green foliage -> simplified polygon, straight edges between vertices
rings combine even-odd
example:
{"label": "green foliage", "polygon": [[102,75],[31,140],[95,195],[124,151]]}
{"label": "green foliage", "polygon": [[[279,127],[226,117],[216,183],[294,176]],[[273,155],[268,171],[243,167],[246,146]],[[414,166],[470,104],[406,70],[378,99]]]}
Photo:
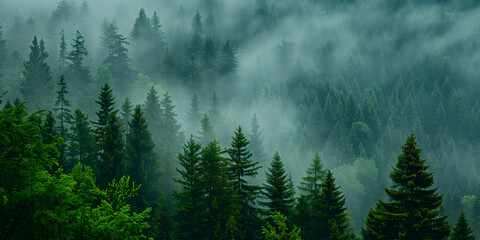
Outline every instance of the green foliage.
{"label": "green foliage", "polygon": [[316,153],[315,156],[312,160],[312,162],[306,172],[308,176],[302,177],[302,181],[300,184],[299,189],[306,194],[309,200],[310,204],[313,204],[318,198],[320,194],[321,190],[321,185],[325,178],[328,170],[323,169],[323,165],[321,162],[320,156]]}
{"label": "green foliage", "polygon": [[465,217],[464,212],[462,211],[459,216],[455,225],[451,236],[451,240],[475,240],[476,238],[474,237],[472,229],[469,226],[468,222]]}
{"label": "green foliage", "polygon": [[274,220],[275,226],[270,225],[270,223],[267,223],[267,227],[262,227],[262,232],[264,235],[266,240],[301,240],[300,233],[301,231],[302,230],[294,226],[294,227],[289,233],[286,222],[288,218],[284,216],[280,213],[278,212],[274,215],[269,216]]}
{"label": "green foliage", "polygon": [[390,175],[395,184],[393,188],[386,188],[385,191],[390,198],[392,202],[386,202],[379,200],[376,209],[371,209],[365,221],[366,225],[366,229],[362,229],[362,234],[365,239],[389,239],[393,238],[406,239],[414,238],[431,239],[444,239],[448,237],[450,233],[450,227],[446,220],[447,216],[440,216],[438,209],[441,205],[443,196],[436,193],[436,189],[429,189],[433,184],[433,174],[427,171],[426,160],[420,158],[421,149],[416,147],[415,134],[410,134],[402,148],[402,153],[398,156],[398,160]]}
{"label": "green foliage", "polygon": [[91,128],[89,125],[88,116],[81,111],[82,110],[77,109],[74,113],[73,118],[70,129],[70,146],[68,150],[69,160],[69,164],[68,168],[70,168],[77,163],[81,163],[91,167],[95,167],[96,159],[97,154],[95,150],[96,149],[94,136]]}
{"label": "green foliage", "polygon": [[294,197],[295,191],[291,185],[289,185],[289,180],[285,168],[278,152],[276,152],[271,163],[270,167],[266,173],[266,178],[267,184],[263,184],[262,195],[265,200],[260,202],[261,205],[267,207],[269,216],[277,212],[288,217],[291,216],[291,211],[293,207]]}
{"label": "green foliage", "polygon": [[72,89],[78,89],[84,93],[88,93],[89,88],[92,81],[91,76],[89,69],[85,66],[83,62],[84,58],[89,54],[85,47],[85,40],[79,31],[76,31],[73,41],[71,50],[66,57],[69,62],[65,76],[70,81]]}
{"label": "green foliage", "polygon": [[51,104],[50,100],[51,98],[52,80],[50,68],[46,61],[48,56],[43,38],[39,43],[36,36],[35,36],[30,47],[30,52],[28,58],[28,60],[23,63],[24,68],[23,74],[23,78],[20,84],[20,91],[25,99],[33,105],[37,109],[45,107]]}

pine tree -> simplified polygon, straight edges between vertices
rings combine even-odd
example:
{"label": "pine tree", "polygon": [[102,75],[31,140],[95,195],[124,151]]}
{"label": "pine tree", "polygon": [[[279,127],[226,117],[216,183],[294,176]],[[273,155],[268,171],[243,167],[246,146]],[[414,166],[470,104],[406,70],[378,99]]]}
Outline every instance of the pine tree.
{"label": "pine tree", "polygon": [[266,164],[266,159],[263,147],[263,140],[261,131],[258,120],[256,114],[257,113],[254,113],[251,122],[251,128],[250,143],[252,155],[252,157],[258,161],[261,166],[267,165]]}
{"label": "pine tree", "polygon": [[182,239],[186,240],[191,239],[198,240],[203,239],[205,228],[205,208],[204,193],[201,169],[200,164],[201,160],[199,153],[201,146],[195,143],[191,135],[189,142],[183,146],[183,153],[179,153],[178,156],[179,163],[182,168],[176,171],[181,175],[174,180],[182,186],[181,192],[174,191],[173,195],[177,201],[176,216],[177,224],[175,232],[177,239]]}
{"label": "pine tree", "polygon": [[204,66],[206,69],[210,69],[214,68],[215,64],[216,54],[216,50],[215,45],[212,39],[213,38],[208,37],[203,48],[203,60]]}
{"label": "pine tree", "polygon": [[74,113],[72,122],[70,128],[70,145],[68,153],[69,157],[68,166],[68,170],[78,163],[94,167],[96,163],[96,152],[95,141],[94,137],[93,132],[89,125],[88,116],[81,111],[82,110],[77,109]]}
{"label": "pine tree", "polygon": [[191,42],[189,48],[189,53],[196,55],[199,55],[201,48],[202,50],[203,40],[203,36],[204,32],[202,18],[198,10],[192,20],[191,29]]}
{"label": "pine tree", "polygon": [[164,56],[162,63],[163,71],[166,77],[169,78],[173,78],[175,75],[176,71],[175,67],[175,63],[173,57],[170,52],[169,48],[166,48]]}
{"label": "pine tree", "polygon": [[[156,152],[154,151],[155,145],[151,138],[151,134],[148,129],[148,124],[143,115],[140,105],[137,105],[134,109],[131,120],[128,122],[130,131],[127,136],[126,151],[127,174],[132,177],[132,180],[138,184],[142,184],[141,197],[148,202],[155,201],[158,197],[158,193],[153,190],[157,187],[155,185],[161,174],[158,156]],[[141,206],[141,204],[137,202],[137,206]]]}
{"label": "pine tree", "polygon": [[122,117],[125,136],[128,134],[129,130],[128,122],[130,121],[133,110],[133,106],[128,97],[127,96],[121,108],[122,112],[121,113]]}
{"label": "pine tree", "polygon": [[323,169],[323,165],[321,162],[320,156],[316,153],[310,166],[307,170],[307,177],[302,177],[302,181],[300,184],[299,189],[306,194],[309,200],[310,204],[312,204],[317,200],[320,195],[321,191],[321,185],[324,180],[326,176],[327,170]]}
{"label": "pine tree", "polygon": [[163,111],[163,116],[161,119],[161,124],[160,126],[162,130],[161,135],[162,139],[161,141],[163,146],[162,147],[163,159],[174,159],[177,152],[179,144],[180,146],[181,135],[180,130],[181,126],[176,119],[177,115],[175,112],[175,106],[172,99],[169,95],[167,91],[163,94],[163,98],[161,102],[161,106]]}
{"label": "pine tree", "polygon": [[130,59],[128,56],[128,50],[125,45],[129,44],[124,36],[120,34],[114,34],[111,38],[111,42],[108,48],[108,55],[104,60],[103,64],[109,68],[115,81],[116,90],[119,92],[120,96],[126,96],[132,85],[131,78],[133,76],[133,72],[130,68]]}
{"label": "pine tree", "polygon": [[141,8],[137,17],[135,21],[134,26],[130,35],[132,39],[138,39],[147,40],[151,39],[152,35],[151,23],[149,18],[147,16],[144,8]]}
{"label": "pine tree", "polygon": [[59,63],[60,72],[62,75],[64,74],[65,66],[67,55],[67,48],[65,38],[64,30],[62,29],[60,33],[60,44],[59,61],[58,59]]}
{"label": "pine tree", "polygon": [[77,14],[77,10],[75,7],[73,2],[68,0],[62,0],[60,1],[59,1],[56,8],[52,13],[50,19],[49,29],[49,33],[52,35],[57,34],[58,32],[59,27],[62,27],[71,22],[76,18]]}
{"label": "pine tree", "polygon": [[198,96],[196,92],[195,92],[191,98],[190,103],[190,108],[187,113],[186,116],[188,122],[191,130],[192,132],[198,129],[198,121],[201,117],[201,112],[200,114],[201,109],[200,108],[200,104]]}
{"label": "pine tree", "polygon": [[229,180],[228,182],[226,163],[225,159],[221,155],[221,150],[216,141],[215,140],[205,145],[201,152],[201,160],[200,165],[202,174],[203,186],[205,190],[205,200],[207,212],[206,237],[209,239],[219,239],[219,237],[225,239],[226,232],[225,234],[226,223],[231,214],[230,215],[232,204],[231,197],[232,191]]}
{"label": "pine tree", "polygon": [[114,110],[108,115],[107,124],[105,130],[104,140],[100,145],[102,149],[100,153],[101,161],[99,165],[100,176],[100,186],[105,186],[109,182],[114,179],[120,179],[124,172],[125,172],[123,164],[124,148],[124,138],[122,125],[121,120],[118,116],[118,110]]}
{"label": "pine tree", "polygon": [[190,58],[190,64],[189,64],[185,67],[185,71],[184,75],[185,81],[190,87],[195,89],[201,86],[201,82],[203,78],[199,67],[195,60],[196,58],[194,54],[192,54]]}
{"label": "pine tree", "polygon": [[233,187],[236,191],[236,197],[240,207],[240,212],[243,218],[241,224],[245,229],[247,239],[255,239],[258,234],[256,227],[255,227],[258,222],[258,216],[257,218],[258,211],[254,204],[255,200],[259,193],[260,187],[256,185],[249,185],[247,179],[254,177],[258,174],[257,170],[259,169],[258,162],[254,162],[250,159],[252,155],[247,148],[249,142],[244,135],[241,127],[239,126],[236,131],[235,135],[232,139],[231,148],[226,150],[229,156],[228,165],[228,175],[230,180],[233,181]]}
{"label": "pine tree", "polygon": [[474,237],[472,229],[469,226],[468,222],[465,217],[464,212],[462,211],[459,216],[456,223],[452,233],[451,240],[475,240],[476,238]]}
{"label": "pine tree", "polygon": [[88,90],[92,81],[90,72],[88,68],[83,64],[83,59],[89,54],[85,47],[85,40],[79,31],[77,31],[73,40],[72,46],[72,50],[68,53],[67,58],[69,61],[69,65],[67,66],[66,77],[70,82],[73,89],[79,89],[84,93],[88,93]]}
{"label": "pine tree", "polygon": [[233,47],[229,44],[231,43],[228,39],[224,45],[223,45],[219,63],[219,69],[218,71],[220,75],[225,76],[231,76],[235,74],[236,73],[237,63],[235,56],[235,53]]}
{"label": "pine tree", "polygon": [[314,216],[320,224],[318,226],[320,230],[314,234],[319,235],[321,239],[329,239],[336,234],[341,236],[345,236],[345,232],[348,226],[347,218],[344,205],[345,205],[345,199],[341,192],[335,183],[335,179],[333,176],[332,171],[328,170],[324,181],[321,185],[322,187],[322,191],[319,199],[314,203],[316,206],[317,212],[314,212]]}
{"label": "pine tree", "polygon": [[105,133],[105,128],[107,124],[109,114],[114,110],[115,106],[114,98],[113,96],[113,92],[110,86],[106,83],[105,83],[103,87],[102,86],[101,91],[98,98],[99,99],[94,102],[96,103],[100,106],[100,110],[96,112],[98,119],[95,123],[96,127],[96,130],[95,130],[97,138],[97,143],[100,143],[103,139],[103,137]]}
{"label": "pine tree", "polygon": [[[57,92],[57,98],[55,102],[56,108],[52,109],[58,113],[57,118],[59,121],[58,131],[60,136],[66,141],[68,138],[68,129],[66,125],[71,123],[73,117],[69,108],[71,106],[69,101],[67,100],[66,95],[68,94],[67,87],[65,80],[63,75],[61,75],[60,80],[58,84],[60,88]],[[65,164],[65,148],[63,145],[60,149],[59,163],[63,165]]]}
{"label": "pine tree", "polygon": [[154,12],[150,21],[151,21],[153,43],[154,47],[153,49],[153,53],[152,53],[155,60],[158,64],[154,64],[156,65],[155,69],[155,73],[159,73],[162,69],[161,58],[165,51],[166,44],[165,41],[165,34],[162,29],[162,25],[160,22],[159,16],[155,10]]}
{"label": "pine tree", "polygon": [[148,122],[149,128],[152,134],[152,137],[155,142],[160,143],[161,141],[161,124],[163,116],[163,111],[160,102],[158,93],[154,87],[152,87],[147,94],[147,98],[145,104],[145,118]]}
{"label": "pine tree", "polygon": [[218,97],[215,90],[214,90],[212,94],[211,103],[210,101],[209,108],[209,113],[208,113],[214,125],[217,126],[221,125],[221,119],[219,106],[220,106],[219,98]]}
{"label": "pine tree", "polygon": [[151,235],[154,239],[165,240],[171,240],[172,228],[171,216],[168,214],[167,207],[164,196],[160,196],[158,200],[157,208],[154,210],[153,219],[152,217],[151,227],[150,231],[152,232]]}
{"label": "pine tree", "polygon": [[215,135],[214,128],[211,123],[207,114],[204,114],[204,115],[201,120],[200,142],[200,143],[205,144],[215,139]]}
{"label": "pine tree", "polygon": [[446,220],[447,216],[440,216],[438,209],[442,203],[443,196],[436,193],[436,189],[429,189],[433,184],[433,174],[426,171],[429,167],[425,165],[426,160],[420,158],[421,149],[416,147],[415,135],[412,133],[407,139],[405,145],[402,146],[402,152],[398,157],[398,161],[389,176],[395,184],[393,188],[386,188],[385,191],[390,198],[392,202],[386,202],[379,200],[376,209],[371,209],[365,221],[367,227],[362,230],[363,239],[445,239],[449,236],[450,228]]}
{"label": "pine tree", "polygon": [[288,217],[291,216],[291,209],[293,208],[294,198],[294,191],[293,186],[290,186],[290,182],[285,169],[282,161],[278,152],[276,152],[271,163],[270,167],[266,173],[266,178],[267,184],[263,184],[262,194],[264,201],[261,201],[260,204],[268,209],[267,211],[267,215],[271,215],[277,212]]}
{"label": "pine tree", "polygon": [[20,85],[20,91],[22,94],[24,99],[30,102],[34,107],[34,109],[43,108],[49,106],[51,95],[52,85],[51,80],[52,78],[50,68],[46,61],[48,56],[43,39],[41,39],[39,44],[36,36],[35,36],[30,47],[29,59],[23,63],[25,69],[23,72],[23,79]]}
{"label": "pine tree", "polygon": [[297,200],[297,203],[295,207],[295,218],[293,219],[295,224],[301,229],[301,234],[302,239],[307,240],[315,239],[313,236],[312,211],[310,202],[308,197],[307,196],[302,194]]}

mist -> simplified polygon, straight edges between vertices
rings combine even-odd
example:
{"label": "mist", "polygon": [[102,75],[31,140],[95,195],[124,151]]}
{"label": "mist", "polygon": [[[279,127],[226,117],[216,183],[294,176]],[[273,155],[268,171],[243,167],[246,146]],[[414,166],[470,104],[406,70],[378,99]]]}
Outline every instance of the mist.
{"label": "mist", "polygon": [[[212,122],[215,138],[222,149],[228,149],[237,128],[241,126],[248,140],[256,141],[261,153],[251,157],[262,167],[249,182],[263,186],[274,153],[278,152],[295,186],[299,186],[317,152],[325,168],[331,170],[346,200],[345,205],[350,219],[349,232],[358,235],[365,226],[364,219],[378,199],[388,200],[383,189],[394,184],[389,177],[406,137],[414,132],[429,169],[435,176],[434,186],[444,197],[441,212],[450,215],[449,221],[452,225],[462,209],[477,209],[480,179],[480,119],[479,82],[480,50],[477,40],[480,36],[480,6],[478,1],[390,1],[372,0],[368,1],[210,0],[137,0],[68,1],[0,0],[0,17],[6,49],[0,68],[0,93],[7,92],[3,97],[4,101],[26,100],[31,113],[39,109],[54,110],[57,84],[63,72],[59,66],[60,30],[64,29],[67,51],[71,51],[74,35],[78,30],[85,39],[85,48],[88,52],[83,59],[82,66],[90,72],[88,83],[75,82],[65,73],[72,113],[77,108],[88,114],[89,122],[97,121],[97,100],[102,86],[107,82],[113,89],[116,109],[120,111],[127,96],[134,106],[140,104],[144,110],[149,91],[153,88],[158,92],[161,100],[166,92],[172,97],[178,125],[178,142],[173,143],[167,158],[171,167],[169,177],[178,177],[174,169],[181,166],[176,158],[191,135],[199,142],[203,141],[201,118],[206,113]],[[44,39],[51,73],[50,92],[40,96],[42,103],[29,99],[22,89],[24,63],[29,57],[33,36]],[[125,36],[129,73],[101,72],[110,50],[104,45],[105,29],[109,24],[117,28],[117,33]],[[132,32],[141,8],[150,19],[156,11],[163,35],[158,44],[134,37]],[[175,213],[175,200],[170,191],[180,191],[181,187],[170,179],[172,185],[166,186],[161,179],[153,184],[166,195],[169,214]],[[226,64],[223,49],[227,42],[232,47],[236,64],[233,70],[223,74],[220,69]],[[72,5],[71,15],[63,15],[55,21],[53,17],[62,1]],[[198,95],[200,118],[192,120],[189,114],[194,93]],[[466,215],[475,233],[479,235],[480,221],[476,213]],[[193,42],[197,33],[194,27],[196,13],[201,16],[202,30],[198,30],[199,48]],[[148,122],[157,151],[163,151],[162,144],[152,128],[152,122]],[[209,37],[212,42],[213,60],[208,60],[205,44]],[[255,113],[261,136],[253,136],[252,121]],[[212,117],[212,99],[214,92],[218,100],[218,114]],[[171,53],[171,70],[164,59]],[[88,8],[83,14],[80,10],[85,3]],[[297,188],[295,197],[305,193]],[[259,3],[265,3],[266,8],[260,10]]]}

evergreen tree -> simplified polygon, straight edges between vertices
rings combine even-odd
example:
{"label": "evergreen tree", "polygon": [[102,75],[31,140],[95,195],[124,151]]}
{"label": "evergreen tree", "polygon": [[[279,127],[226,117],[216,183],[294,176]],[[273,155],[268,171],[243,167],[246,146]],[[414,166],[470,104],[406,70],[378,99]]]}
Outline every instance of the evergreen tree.
{"label": "evergreen tree", "polygon": [[301,230],[301,234],[302,239],[307,240],[316,239],[313,237],[312,212],[311,205],[307,196],[302,194],[297,200],[297,203],[295,207],[295,215],[294,222]]}
{"label": "evergreen tree", "polygon": [[59,61],[58,59],[59,63],[60,72],[62,75],[64,74],[65,66],[67,55],[67,48],[65,38],[64,30],[62,29],[60,33],[60,44]]}
{"label": "evergreen tree", "polygon": [[312,162],[306,172],[308,176],[302,178],[299,188],[301,191],[305,193],[309,200],[310,204],[314,204],[320,195],[321,191],[321,185],[324,180],[326,176],[327,170],[323,169],[323,165],[321,162],[320,156],[316,153],[315,156],[312,161]]}
{"label": "evergreen tree", "polygon": [[211,123],[207,114],[204,114],[204,115],[201,120],[201,121],[200,142],[204,144],[205,144],[215,139],[215,135],[214,128]]}
{"label": "evergreen tree", "polygon": [[[68,94],[67,87],[65,80],[63,75],[61,75],[60,80],[58,84],[60,88],[57,92],[57,98],[55,102],[56,108],[52,109],[58,113],[57,118],[59,121],[58,131],[60,136],[66,141],[68,138],[68,129],[66,125],[71,123],[72,117],[71,110],[68,108],[71,106],[69,101],[67,100],[66,95]],[[59,163],[63,165],[65,164],[65,148],[63,145],[60,149]]]}
{"label": "evergreen tree", "polygon": [[276,152],[271,163],[270,167],[266,173],[266,178],[267,184],[263,184],[262,194],[264,199],[260,204],[268,209],[267,211],[267,215],[271,215],[277,212],[288,217],[291,216],[291,211],[293,207],[294,199],[294,191],[293,186],[291,186],[288,178],[282,161],[278,152]]}
{"label": "evergreen tree", "polygon": [[231,43],[228,39],[224,45],[223,45],[219,63],[219,69],[218,71],[220,75],[225,76],[231,76],[235,74],[236,73],[237,63],[235,56],[235,53],[233,47],[229,44]]}
{"label": "evergreen tree", "polygon": [[79,89],[84,93],[88,93],[88,89],[92,81],[90,72],[88,68],[83,64],[83,59],[89,54],[85,47],[85,40],[79,31],[77,31],[73,40],[72,49],[67,56],[67,60],[69,60],[69,64],[67,68],[66,75],[67,79],[71,82],[72,89]]}
{"label": "evergreen tree", "polygon": [[217,95],[215,90],[214,89],[212,96],[211,101],[209,105],[209,115],[214,125],[217,126],[221,125],[221,119],[219,106],[220,104],[219,99]]}
{"label": "evergreen tree", "polygon": [[172,227],[171,217],[168,213],[167,210],[167,206],[165,202],[165,198],[164,196],[160,196],[158,200],[158,203],[156,208],[154,212],[151,224],[151,235],[154,239],[165,240],[169,240],[171,239],[172,229],[173,225]]}
{"label": "evergreen tree", "polygon": [[150,20],[147,16],[144,8],[141,8],[135,21],[134,26],[130,35],[132,39],[136,39],[149,40],[152,36],[152,32]]}
{"label": "evergreen tree", "polygon": [[145,118],[148,122],[149,128],[152,134],[152,137],[155,142],[160,143],[161,141],[161,124],[163,116],[163,111],[160,102],[158,93],[154,87],[151,87],[147,94],[147,98],[145,104]]}
{"label": "evergreen tree", "polygon": [[314,212],[314,216],[320,224],[319,225],[319,231],[314,234],[319,235],[321,239],[331,239],[334,235],[345,236],[345,232],[348,226],[347,218],[344,205],[345,205],[345,199],[341,192],[335,183],[335,179],[333,176],[332,171],[328,170],[324,181],[321,185],[322,187],[322,191],[319,199],[314,203],[317,207],[318,211]]}
{"label": "evergreen tree", "polygon": [[115,40],[115,38],[118,34],[118,29],[114,23],[110,22],[105,19],[102,24],[102,28],[101,47],[102,45],[101,52],[101,58],[103,59],[107,57],[108,51],[107,51],[110,46],[114,44]]}
{"label": "evergreen tree", "polygon": [[162,130],[161,134],[160,134],[162,138],[161,142],[163,143],[162,146],[163,159],[174,159],[181,141],[181,134],[180,130],[181,126],[176,119],[177,115],[175,112],[175,106],[172,99],[166,91],[163,95],[163,98],[161,102],[161,106],[163,111],[163,116],[161,119],[161,124],[160,126]]}
{"label": "evergreen tree", "polygon": [[133,72],[130,68],[130,59],[128,56],[128,50],[125,45],[129,44],[124,36],[120,34],[114,34],[111,38],[111,42],[108,48],[108,55],[104,60],[103,64],[109,68],[115,81],[115,85],[117,90],[121,96],[126,96],[129,89],[131,89],[132,83],[130,80],[133,75]]}
{"label": "evergreen tree", "polygon": [[194,54],[192,54],[190,58],[191,62],[185,67],[185,71],[184,75],[185,81],[190,87],[195,89],[199,87],[203,78],[201,74],[200,69],[197,64],[195,60],[196,58]]}
{"label": "evergreen tree", "polygon": [[215,45],[213,41],[210,37],[208,37],[203,48],[203,60],[204,66],[206,69],[210,69],[214,68],[215,64],[216,54],[216,50]]}
{"label": "evergreen tree", "polygon": [[182,186],[181,192],[174,191],[173,195],[177,201],[176,216],[177,224],[175,232],[177,239],[205,239],[203,238],[205,231],[205,210],[204,191],[200,164],[201,160],[199,153],[201,146],[195,143],[191,135],[189,142],[184,145],[183,152],[178,154],[179,163],[182,168],[176,171],[181,175],[174,180]]}
{"label": "evergreen tree", "polygon": [[88,116],[81,111],[80,109],[75,110],[70,128],[70,146],[68,152],[69,158],[68,165],[67,169],[71,169],[75,164],[80,163],[88,166],[95,167],[96,160],[95,141],[94,137],[93,132],[89,125]]}
{"label": "evergreen tree", "polygon": [[174,59],[170,52],[169,48],[166,48],[164,56],[162,63],[163,69],[163,71],[166,77],[171,78],[173,78],[176,72]]}
{"label": "evergreen tree", "polygon": [[462,211],[459,216],[456,223],[454,228],[452,229],[453,231],[451,238],[451,240],[475,240],[476,238],[474,237],[472,229],[469,226],[468,222],[465,217],[464,212]]}
{"label": "evergreen tree", "polygon": [[52,13],[50,19],[49,32],[52,36],[53,35],[57,34],[58,32],[59,27],[64,27],[66,24],[71,22],[76,18],[77,14],[77,10],[73,2],[68,0],[62,0],[60,1],[59,1],[56,8]]}
{"label": "evergreen tree", "polygon": [[415,135],[412,133],[407,139],[405,145],[402,146],[402,152],[398,157],[398,161],[389,176],[395,184],[393,188],[386,188],[385,191],[390,198],[392,202],[386,202],[379,200],[376,209],[371,209],[365,221],[366,228],[362,230],[363,239],[446,239],[449,235],[450,231],[450,227],[446,221],[447,216],[440,216],[438,209],[442,203],[443,196],[436,193],[436,189],[429,189],[433,184],[433,174],[426,171],[429,167],[425,165],[426,160],[420,158],[421,149],[416,147]]}
{"label": "evergreen tree", "polygon": [[254,239],[259,235],[256,228],[258,221],[258,211],[254,203],[260,189],[260,187],[256,185],[252,185],[248,184],[247,178],[255,177],[258,173],[257,171],[260,167],[257,166],[259,162],[255,162],[250,159],[252,155],[247,148],[249,142],[244,135],[241,127],[239,126],[235,133],[235,135],[232,139],[231,148],[226,150],[229,156],[228,165],[228,175],[230,180],[233,181],[233,187],[236,191],[236,197],[240,207],[240,212],[243,218],[241,224],[245,229],[247,239]]}
{"label": "evergreen tree", "polygon": [[226,161],[221,155],[221,150],[217,142],[214,140],[204,147],[201,152],[201,159],[200,166],[202,174],[203,184],[205,191],[205,202],[207,211],[206,234],[207,239],[225,239],[227,234],[225,231],[227,222],[231,214],[231,208],[234,207],[231,200],[232,190],[227,175]]}
{"label": "evergreen tree", "polygon": [[41,39],[39,44],[36,36],[35,36],[30,47],[29,59],[23,63],[24,68],[23,75],[23,79],[20,85],[20,91],[22,94],[24,99],[30,102],[34,107],[34,109],[43,108],[49,106],[51,95],[52,85],[51,80],[52,78],[50,68],[46,61],[48,56],[43,39]]}
{"label": "evergreen tree", "polygon": [[195,131],[195,129],[198,129],[198,121],[201,117],[201,112],[200,114],[201,109],[200,108],[200,104],[198,96],[196,92],[195,92],[190,101],[190,108],[186,115],[188,123],[189,123],[191,131]]}
{"label": "evergreen tree", "polygon": [[189,53],[196,55],[199,55],[201,48],[202,50],[203,40],[203,36],[204,32],[202,18],[198,10],[192,20],[191,29],[191,42],[189,48]]}
{"label": "evergreen tree", "polygon": [[263,147],[263,140],[261,135],[262,135],[258,120],[255,112],[254,114],[251,123],[251,131],[250,140],[251,150],[253,158],[257,159],[260,165],[264,166],[265,164],[266,166],[266,159]]}
{"label": "evergreen tree", "polygon": [[[151,138],[151,134],[148,129],[148,124],[143,115],[140,104],[134,108],[132,119],[128,122],[130,131],[127,137],[126,152],[127,174],[132,177],[132,180],[138,184],[142,184],[141,197],[148,202],[154,201],[158,198],[158,194],[154,191],[156,182],[161,174],[160,169],[158,156],[154,150],[155,144]],[[137,203],[137,206],[141,206],[141,203]]]}
{"label": "evergreen tree", "polygon": [[124,138],[122,124],[120,119],[117,114],[119,110],[114,110],[108,115],[107,124],[105,130],[104,140],[101,144],[101,151],[100,153],[101,161],[99,165],[100,175],[100,186],[104,186],[109,182],[114,179],[119,179],[123,174],[125,172],[123,164],[124,148]]}
{"label": "evergreen tree", "polygon": [[159,73],[162,69],[162,65],[161,58],[165,51],[166,44],[165,41],[165,34],[162,29],[162,25],[160,22],[159,16],[155,10],[154,12],[150,21],[151,21],[153,46],[153,58],[158,63],[156,64],[155,65],[155,70],[154,68],[155,73]]}
{"label": "evergreen tree", "polygon": [[129,130],[128,122],[130,121],[133,110],[133,106],[128,97],[127,96],[121,108],[122,112],[121,112],[123,123],[124,128],[125,136],[128,134]]}
{"label": "evergreen tree", "polygon": [[300,233],[301,235],[301,229],[300,229],[295,226],[293,228],[290,232],[288,231],[287,224],[287,217],[278,212],[270,216],[275,224],[275,227],[273,226],[269,223],[267,223],[267,227],[262,227],[262,232],[264,235],[266,240],[301,240]]}

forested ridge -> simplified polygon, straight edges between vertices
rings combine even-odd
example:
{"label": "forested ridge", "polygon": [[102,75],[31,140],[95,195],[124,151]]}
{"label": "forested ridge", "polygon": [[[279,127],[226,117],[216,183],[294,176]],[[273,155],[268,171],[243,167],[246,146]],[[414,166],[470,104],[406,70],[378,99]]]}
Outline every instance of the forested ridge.
{"label": "forested ridge", "polygon": [[67,0],[38,2],[26,0],[8,1],[0,2],[0,191],[0,239],[9,239],[383,239],[474,239],[480,230],[479,206],[480,114],[479,85],[480,48],[477,44],[480,1],[419,1],[411,0],[388,1],[268,0],[234,1],[211,0],[118,2],[109,0],[103,2]]}

